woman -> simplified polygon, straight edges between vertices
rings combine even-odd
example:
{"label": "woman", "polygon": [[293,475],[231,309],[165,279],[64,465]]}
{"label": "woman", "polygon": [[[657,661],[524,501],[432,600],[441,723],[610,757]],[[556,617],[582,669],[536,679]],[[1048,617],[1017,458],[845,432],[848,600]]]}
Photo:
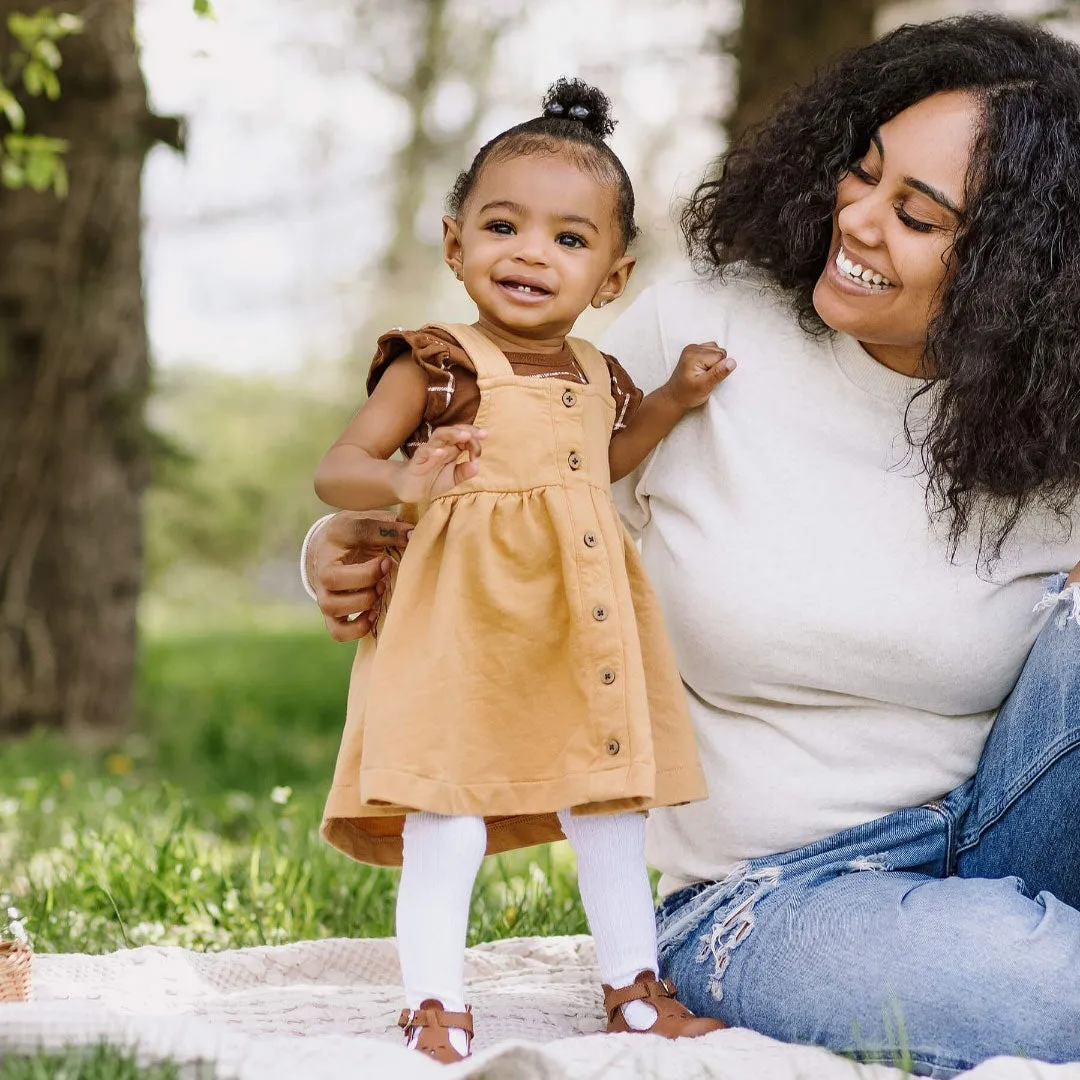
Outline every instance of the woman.
{"label": "woman", "polygon": [[[903,28],[841,60],[740,140],[692,198],[682,225],[704,276],[647,290],[602,342],[646,391],[662,382],[686,342],[715,339],[740,363],[737,375],[621,485],[621,504],[665,611],[709,782],[708,801],[650,815],[650,860],[661,869],[660,961],[691,1009],[789,1041],[811,1042],[880,1062],[907,1056],[916,1072],[947,1077],[997,1053],[1080,1061],[1080,670],[1080,263],[1080,52],[1043,31],[989,16]],[[339,516],[315,533],[307,568],[336,638],[361,636],[369,621],[344,617],[373,605],[389,560],[367,557],[374,524],[383,546],[403,543],[406,527]]]}

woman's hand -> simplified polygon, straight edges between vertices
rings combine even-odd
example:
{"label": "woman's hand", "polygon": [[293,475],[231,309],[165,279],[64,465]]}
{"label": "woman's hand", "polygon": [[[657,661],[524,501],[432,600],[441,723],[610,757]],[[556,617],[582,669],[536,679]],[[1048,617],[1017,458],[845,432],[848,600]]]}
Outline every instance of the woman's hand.
{"label": "woman's hand", "polygon": [[1074,567],[1065,584],[1066,588],[1075,584],[1080,584],[1080,563],[1078,563],[1076,567]]}
{"label": "woman's hand", "polygon": [[393,563],[386,550],[403,551],[413,526],[385,512],[363,512],[341,511],[318,529],[309,546],[307,557],[307,575],[330,634],[337,641],[356,640],[368,635],[378,618],[380,599],[387,587],[387,579]]}
{"label": "woman's hand", "polygon": [[687,345],[682,351],[676,367],[664,388],[669,397],[686,411],[704,403],[721,381],[735,369],[736,364],[715,341]]}
{"label": "woman's hand", "polygon": [[[459,424],[435,429],[428,440],[418,448],[412,458],[403,463],[394,484],[395,493],[402,503],[421,503],[441,495],[456,485],[478,474],[481,442],[488,435],[485,430],[466,424]],[[468,454],[467,461],[457,462],[463,452]]]}

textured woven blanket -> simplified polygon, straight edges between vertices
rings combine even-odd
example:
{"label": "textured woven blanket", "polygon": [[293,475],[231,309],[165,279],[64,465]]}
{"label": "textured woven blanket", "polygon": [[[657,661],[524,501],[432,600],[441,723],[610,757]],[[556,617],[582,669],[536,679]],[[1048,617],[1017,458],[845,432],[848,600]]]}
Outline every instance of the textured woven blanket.
{"label": "textured woven blanket", "polygon": [[[393,940],[327,940],[205,954],[175,948],[147,947],[105,955],[40,955],[34,962],[34,1001],[0,1005],[0,1053],[105,1041],[134,1050],[143,1061],[172,1060],[191,1078],[207,1065],[218,1080],[338,1080],[344,1076],[505,1080],[647,1076],[676,1080],[807,1080],[901,1080],[901,1071],[878,1066],[861,1066],[817,1048],[785,1045],[741,1028],[675,1044],[653,1036],[604,1036],[599,981],[589,937],[513,939],[476,947],[468,951],[466,974],[477,1027],[474,1058],[455,1066],[440,1066],[404,1049],[395,1022],[402,1002]],[[1000,1057],[967,1074],[974,1080],[1056,1080],[1080,1076],[1080,1066],[1051,1066]]]}

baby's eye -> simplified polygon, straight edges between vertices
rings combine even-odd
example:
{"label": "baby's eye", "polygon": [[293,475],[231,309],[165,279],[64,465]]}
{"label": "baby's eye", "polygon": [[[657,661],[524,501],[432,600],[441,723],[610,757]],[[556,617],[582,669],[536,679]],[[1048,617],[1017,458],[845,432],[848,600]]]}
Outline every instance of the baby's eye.
{"label": "baby's eye", "polygon": [[514,227],[508,222],[499,220],[488,223],[485,227],[486,231],[491,231],[499,235],[514,235]]}
{"label": "baby's eye", "polygon": [[579,248],[587,246],[584,238],[577,234],[570,232],[565,232],[558,235],[556,242],[561,245],[573,248]]}

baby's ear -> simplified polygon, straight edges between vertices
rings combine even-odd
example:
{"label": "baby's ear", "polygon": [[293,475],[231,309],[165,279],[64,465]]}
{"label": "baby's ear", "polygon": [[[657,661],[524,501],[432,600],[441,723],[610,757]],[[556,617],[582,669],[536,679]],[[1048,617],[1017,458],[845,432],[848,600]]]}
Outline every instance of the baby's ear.
{"label": "baby's ear", "polygon": [[599,308],[622,295],[636,264],[636,257],[629,255],[623,255],[613,263],[603,283],[594,296],[591,302],[592,306]]}
{"label": "baby's ear", "polygon": [[443,250],[444,260],[460,281],[463,272],[462,265],[462,246],[459,222],[454,217],[444,216],[442,220],[443,228]]}

